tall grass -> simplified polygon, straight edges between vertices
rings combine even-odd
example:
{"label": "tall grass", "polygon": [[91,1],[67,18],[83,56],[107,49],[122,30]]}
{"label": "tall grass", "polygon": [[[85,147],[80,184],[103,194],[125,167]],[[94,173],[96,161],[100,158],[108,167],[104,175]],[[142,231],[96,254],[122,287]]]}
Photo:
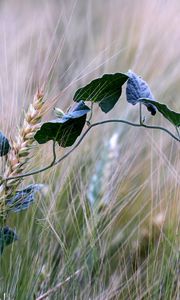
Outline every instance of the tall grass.
{"label": "tall grass", "polygon": [[[47,172],[32,176],[24,181],[22,185],[32,182],[47,184],[47,190],[28,211],[9,216],[8,223],[11,227],[16,227],[20,240],[6,249],[0,260],[0,299],[35,299],[60,283],[56,292],[52,292],[48,299],[179,299],[179,222],[180,174],[179,145],[163,133],[142,129],[131,128],[124,125],[105,125],[92,131],[77,150],[61,164]],[[179,110],[179,102],[180,87],[179,83],[180,55],[178,21],[180,6],[179,1],[142,1],[138,0],[86,1],[17,1],[8,0],[0,2],[0,115],[0,129],[10,138],[15,136],[22,125],[24,113],[38,88],[44,85],[45,99],[52,100],[58,95],[58,106],[64,109],[68,108],[76,88],[88,82],[97,76],[106,72],[116,72],[131,69],[143,76],[149,83],[156,98]],[[44,165],[51,156],[50,148],[35,149],[28,169]],[[135,120],[138,115],[127,105],[123,98],[110,115]],[[97,120],[107,117],[96,110],[92,119]],[[160,117],[147,122],[163,122]],[[65,150],[57,149],[58,156]]]}

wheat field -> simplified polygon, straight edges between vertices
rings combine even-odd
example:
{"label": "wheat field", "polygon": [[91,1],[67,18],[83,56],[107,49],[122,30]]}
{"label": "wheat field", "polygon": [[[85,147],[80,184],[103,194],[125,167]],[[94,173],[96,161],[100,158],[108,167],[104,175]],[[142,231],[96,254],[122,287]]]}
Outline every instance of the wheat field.
{"label": "wheat field", "polygon": [[[99,300],[180,299],[179,221],[180,205],[180,160],[179,143],[175,141],[164,132],[140,128],[135,128],[120,124],[106,124],[93,129],[74,152],[60,164],[45,172],[29,177],[18,183],[21,188],[33,183],[43,183],[45,187],[34,203],[27,211],[8,214],[7,225],[15,229],[20,239],[5,249],[0,259],[0,300],[58,299]],[[179,26],[180,4],[179,0],[87,0],[41,0],[35,1],[1,0],[0,8],[0,129],[12,142],[23,127],[23,121],[38,89],[43,89],[46,111],[42,116],[44,120],[52,118],[54,105],[66,111],[73,103],[73,95],[77,89],[105,73],[126,72],[130,69],[141,75],[149,84],[156,98],[179,111],[180,77],[180,33]],[[109,118],[120,118],[130,120],[138,120],[138,109],[127,104],[124,93],[119,103],[107,116],[95,108],[93,115],[93,122]],[[50,144],[41,146],[35,144],[30,150],[29,158],[24,168],[27,171],[39,168],[51,161],[52,153]],[[171,130],[171,125],[158,116],[154,119],[147,116],[147,121],[151,124],[159,124]],[[61,157],[67,150],[56,146],[57,156]]]}

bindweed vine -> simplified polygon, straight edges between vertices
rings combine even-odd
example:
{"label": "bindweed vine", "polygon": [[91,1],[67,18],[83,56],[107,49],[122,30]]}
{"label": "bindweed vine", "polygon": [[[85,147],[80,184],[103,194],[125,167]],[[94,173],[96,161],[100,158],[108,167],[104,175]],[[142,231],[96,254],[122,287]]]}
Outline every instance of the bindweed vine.
{"label": "bindweed vine", "polygon": [[[65,159],[79,146],[91,129],[101,125],[112,123],[120,123],[130,126],[157,130],[161,130],[180,143],[180,135],[179,131],[180,123],[180,114],[170,109],[164,104],[157,101],[154,97],[147,83],[135,73],[129,70],[126,74],[122,73],[106,74],[92,81],[87,85],[77,90],[73,98],[76,103],[72,109],[65,113],[60,109],[56,108],[54,111],[56,118],[47,122],[42,123],[27,133],[30,134],[31,144],[35,142],[42,145],[52,140],[52,160],[50,164],[39,169],[23,173],[19,160],[18,170],[10,173],[1,174],[0,181],[0,216],[1,220],[0,237],[0,252],[3,253],[4,247],[10,244],[18,238],[15,231],[7,226],[7,218],[10,212],[18,212],[27,209],[34,201],[36,193],[42,190],[43,184],[33,184],[28,186],[21,190],[16,189],[19,183],[26,177],[43,172],[55,166],[60,163]],[[126,92],[126,97],[128,102],[133,105],[139,105],[139,123],[135,123],[128,120],[116,119],[109,119],[101,121],[95,123],[91,123],[94,105],[98,104],[100,109],[107,114],[117,103],[121,95],[123,86],[127,81]],[[146,124],[143,117],[142,108],[143,104],[154,118],[157,112],[158,112],[173,125],[175,129],[175,133],[161,126]],[[14,149],[6,137],[0,131],[0,156],[5,158],[8,164],[8,157]],[[56,151],[56,144],[64,148],[71,147],[69,151],[65,153],[62,157],[57,158]],[[24,147],[21,148],[21,155],[25,155],[28,149],[28,143],[23,142]],[[39,121],[40,116],[36,113],[36,121]],[[90,101],[90,108],[84,103]],[[41,95],[41,101],[38,105],[43,106]],[[88,128],[83,132],[85,126]],[[7,184],[11,181],[11,185]],[[32,120],[31,118],[31,123],[34,124]]]}

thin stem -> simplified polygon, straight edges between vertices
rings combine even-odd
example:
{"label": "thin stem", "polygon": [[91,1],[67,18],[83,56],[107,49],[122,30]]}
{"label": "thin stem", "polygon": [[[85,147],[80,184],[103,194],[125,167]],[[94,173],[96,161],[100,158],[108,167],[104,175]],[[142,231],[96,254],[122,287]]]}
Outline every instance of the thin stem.
{"label": "thin stem", "polygon": [[170,131],[165,128],[160,126],[156,126],[146,125],[143,123],[142,122],[141,127],[143,127],[153,129],[161,130],[167,133],[168,134],[177,141],[180,142],[180,138],[179,138],[176,136]]}
{"label": "thin stem", "polygon": [[4,181],[5,181],[18,178],[26,177],[32,175],[34,175],[47,170],[52,167],[56,165],[66,158],[67,157],[78,147],[85,137],[90,130],[94,127],[105,124],[110,123],[121,123],[129,125],[135,127],[143,127],[151,129],[161,130],[165,132],[177,141],[180,142],[180,139],[177,137],[171,132],[165,128],[160,126],[154,126],[146,125],[143,123],[141,124],[130,122],[131,121],[113,119],[111,120],[106,120],[89,125],[89,126],[86,130],[82,135],[79,140],[74,146],[73,148],[60,158],[56,161],[55,144],[55,142],[53,142],[53,160],[50,165],[47,166],[41,169],[37,170],[27,173],[12,177],[5,178]]}
{"label": "thin stem", "polygon": [[53,159],[50,165],[53,165],[55,163],[56,159],[56,152],[55,145],[56,147],[56,142],[57,141],[53,140],[53,148],[52,146],[53,150]]}
{"label": "thin stem", "polygon": [[88,126],[90,126],[90,122],[92,118],[93,114],[93,104],[95,103],[91,102],[91,108],[89,117],[87,121],[86,122]]}
{"label": "thin stem", "polygon": [[139,102],[139,112],[140,122],[141,126],[143,124],[142,117],[142,104],[143,103]]}
{"label": "thin stem", "polygon": [[48,291],[41,295],[37,298],[35,299],[37,300],[41,300],[45,299],[52,294],[53,294],[66,283],[70,281],[73,277],[77,276],[82,270],[83,269],[80,269],[78,270],[73,274],[68,277],[63,281],[59,283],[54,287],[48,290]]}
{"label": "thin stem", "polygon": [[4,183],[5,182],[9,180],[25,177],[29,176],[34,175],[47,170],[52,167],[55,163],[56,159],[56,151],[55,149],[56,141],[53,141],[53,159],[51,163],[49,165],[38,170],[34,170],[34,171],[19,175],[15,176],[8,177],[3,179]]}
{"label": "thin stem", "polygon": [[178,127],[176,125],[177,136],[178,134],[179,140],[180,138],[180,132]]}
{"label": "thin stem", "polygon": [[116,123],[116,122],[120,123],[124,123],[128,125],[130,125],[136,127],[141,127],[141,125],[139,124],[133,123],[128,121],[122,120],[107,120],[99,122],[98,122],[90,125],[88,128],[80,138],[78,142],[74,145],[74,147],[63,156],[56,161],[54,165],[56,165],[66,158],[68,156],[78,147],[85,137],[90,130],[94,127],[108,123]]}

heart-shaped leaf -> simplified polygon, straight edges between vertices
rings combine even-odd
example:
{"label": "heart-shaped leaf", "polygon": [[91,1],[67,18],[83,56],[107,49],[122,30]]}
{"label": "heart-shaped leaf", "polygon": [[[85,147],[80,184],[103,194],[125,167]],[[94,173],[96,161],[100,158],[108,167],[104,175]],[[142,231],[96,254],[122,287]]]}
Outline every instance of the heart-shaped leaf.
{"label": "heart-shaped leaf", "polygon": [[4,136],[2,132],[0,132],[0,155],[1,157],[5,155],[9,152],[10,148],[10,145],[8,139]]}
{"label": "heart-shaped leaf", "polygon": [[76,140],[77,138],[81,133],[86,121],[86,116],[89,111],[90,111],[89,107],[86,106],[83,101],[80,101],[71,111],[64,115],[63,116],[51,121],[45,123],[41,126],[40,130],[38,130],[34,137],[39,144],[47,143],[50,139],[51,140],[57,141],[60,146],[64,147],[68,147],[72,145]]}
{"label": "heart-shaped leaf", "polygon": [[126,82],[128,78],[127,74],[121,73],[117,73],[113,74],[106,74],[101,77],[96,79],[92,81],[87,85],[77,90],[73,98],[74,101],[79,102],[80,100],[89,101],[93,102],[98,103],[102,111],[106,113],[110,111],[114,106],[118,100],[121,95],[122,91],[122,85]]}
{"label": "heart-shaped leaf", "polygon": [[[135,105],[139,102],[139,98],[147,98],[152,100],[156,100],[155,99],[148,85],[143,79],[133,72],[132,71],[128,71],[128,74],[129,78],[127,82],[126,92],[127,100],[130,103],[134,105]],[[153,115],[157,114],[156,113],[156,108],[150,103],[144,103],[144,104],[151,113]]]}
{"label": "heart-shaped leaf", "polygon": [[9,245],[18,239],[17,235],[16,235],[15,231],[6,226],[7,227],[0,228],[0,254],[2,254],[5,247]]}
{"label": "heart-shaped leaf", "polygon": [[180,126],[180,113],[178,113],[168,108],[165,104],[149,99],[139,99],[140,102],[146,105],[148,104],[152,105],[157,108],[158,111],[167,119],[175,126],[178,127]]}
{"label": "heart-shaped leaf", "polygon": [[16,212],[18,212],[27,209],[33,202],[35,198],[35,193],[39,191],[43,188],[44,185],[40,184],[33,184],[35,185],[30,185],[25,188],[25,189],[18,191],[16,191],[14,195],[6,199],[6,203],[9,207],[11,211]]}

